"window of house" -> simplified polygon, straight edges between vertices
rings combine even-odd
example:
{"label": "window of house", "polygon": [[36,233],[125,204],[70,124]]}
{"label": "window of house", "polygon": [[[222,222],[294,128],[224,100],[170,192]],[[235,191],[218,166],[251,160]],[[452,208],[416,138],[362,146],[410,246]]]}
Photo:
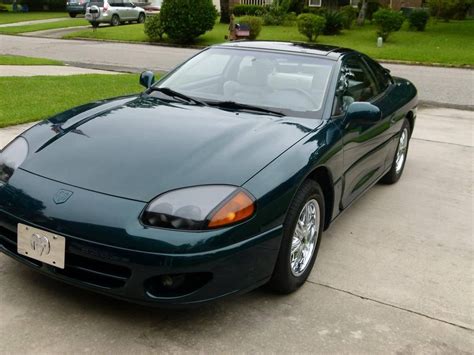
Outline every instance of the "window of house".
{"label": "window of house", "polygon": [[321,7],[321,1],[323,0],[309,0],[309,6],[312,7]]}
{"label": "window of house", "polygon": [[350,5],[354,7],[358,7],[359,1],[361,0],[350,0]]}

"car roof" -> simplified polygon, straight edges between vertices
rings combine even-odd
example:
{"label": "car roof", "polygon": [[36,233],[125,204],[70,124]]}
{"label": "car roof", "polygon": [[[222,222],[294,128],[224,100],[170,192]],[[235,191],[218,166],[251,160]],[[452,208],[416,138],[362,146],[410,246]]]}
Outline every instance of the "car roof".
{"label": "car roof", "polygon": [[226,47],[230,47],[242,49],[263,50],[308,54],[337,60],[342,56],[349,53],[357,53],[356,51],[351,49],[328,45],[300,42],[291,42],[269,41],[234,41],[221,44],[215,46]]}

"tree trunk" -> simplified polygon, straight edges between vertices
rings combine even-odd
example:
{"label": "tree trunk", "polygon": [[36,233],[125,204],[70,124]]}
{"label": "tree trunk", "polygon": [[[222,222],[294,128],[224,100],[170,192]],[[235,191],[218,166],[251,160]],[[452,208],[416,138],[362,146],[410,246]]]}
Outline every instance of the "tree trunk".
{"label": "tree trunk", "polygon": [[367,10],[368,5],[367,0],[362,0],[362,4],[358,17],[357,21],[357,25],[361,26],[364,24]]}
{"label": "tree trunk", "polygon": [[221,13],[220,22],[221,23],[229,23],[230,21],[230,5],[229,0],[220,0]]}

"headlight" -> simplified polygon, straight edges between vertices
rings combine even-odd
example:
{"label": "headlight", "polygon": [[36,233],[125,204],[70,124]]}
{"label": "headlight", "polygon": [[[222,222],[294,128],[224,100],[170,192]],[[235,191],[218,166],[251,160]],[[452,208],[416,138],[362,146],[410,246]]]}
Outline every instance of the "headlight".
{"label": "headlight", "polygon": [[159,196],[148,205],[142,217],[143,222],[147,225],[157,227],[174,229],[197,230],[202,230],[222,227],[246,220],[254,214],[255,210],[254,198],[249,193],[242,189],[237,187],[225,185],[214,185],[210,186],[205,186],[185,188],[169,192]]}
{"label": "headlight", "polygon": [[18,137],[9,144],[4,150],[0,152],[0,184],[4,184],[7,183],[14,173],[17,168],[24,162],[28,154],[28,145],[27,140],[21,137]]}

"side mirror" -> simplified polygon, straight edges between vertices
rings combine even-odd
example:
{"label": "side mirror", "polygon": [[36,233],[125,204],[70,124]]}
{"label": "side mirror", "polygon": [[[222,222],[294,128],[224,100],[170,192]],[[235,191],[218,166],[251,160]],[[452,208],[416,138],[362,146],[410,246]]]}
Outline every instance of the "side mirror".
{"label": "side mirror", "polygon": [[152,71],[145,71],[141,73],[139,83],[140,81],[140,85],[141,85],[148,89],[149,88],[155,83],[155,77]]}
{"label": "side mirror", "polygon": [[380,120],[382,116],[380,109],[378,107],[367,102],[353,102],[348,108],[346,114],[346,122],[351,125],[358,124],[371,124],[376,122]]}

